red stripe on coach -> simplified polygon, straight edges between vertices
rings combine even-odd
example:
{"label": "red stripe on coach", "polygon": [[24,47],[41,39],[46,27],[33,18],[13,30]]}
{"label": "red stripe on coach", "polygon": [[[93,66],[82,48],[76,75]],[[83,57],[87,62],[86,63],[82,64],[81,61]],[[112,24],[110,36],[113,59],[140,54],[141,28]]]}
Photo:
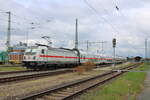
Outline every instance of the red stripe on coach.
{"label": "red stripe on coach", "polygon": [[[73,57],[61,56],[57,56],[45,55],[40,55],[40,57],[53,58],[66,58],[67,59],[69,58],[76,59],[80,57]],[[109,58],[79,58],[82,59],[91,59],[104,60],[113,60]]]}

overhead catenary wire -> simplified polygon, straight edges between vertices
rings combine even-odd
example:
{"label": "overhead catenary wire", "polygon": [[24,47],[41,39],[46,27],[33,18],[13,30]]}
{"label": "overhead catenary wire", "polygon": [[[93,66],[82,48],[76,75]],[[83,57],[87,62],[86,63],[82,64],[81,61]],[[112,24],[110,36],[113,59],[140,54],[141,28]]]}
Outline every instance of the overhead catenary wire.
{"label": "overhead catenary wire", "polygon": [[98,11],[87,1],[89,0],[83,0],[88,7],[95,12],[96,15],[102,18],[104,22],[106,22],[109,26],[110,24],[110,26],[114,31],[116,34],[113,34],[116,36],[117,33],[119,36],[119,31],[114,27],[115,26],[111,24],[106,18],[102,17]]}
{"label": "overhead catenary wire", "polygon": [[[11,12],[12,18],[12,19],[17,18],[18,19],[19,18],[20,19],[19,22],[22,18],[22,20],[26,21],[26,23],[22,23],[14,21],[11,21],[11,23],[17,24],[20,28],[22,24],[24,27],[24,24],[29,25],[29,24],[34,26],[34,28],[39,29],[41,28],[41,23],[35,22],[33,22],[33,19],[26,18],[22,16],[19,16]],[[8,12],[1,9],[0,10],[1,11],[3,12],[1,13],[6,13]],[[43,27],[42,25],[42,29],[50,29],[47,27]],[[0,20],[7,21],[9,20],[6,19],[0,19]],[[46,20],[46,22],[51,22],[51,20]],[[14,26],[14,25],[13,24],[13,26]]]}
{"label": "overhead catenary wire", "polygon": [[13,13],[12,14],[12,15],[20,19],[24,19],[23,20],[32,22],[33,20],[28,19],[24,17],[19,16]]}
{"label": "overhead catenary wire", "polygon": [[[19,18],[24,20],[32,22],[33,20],[34,19],[29,19],[28,17],[28,19],[24,17],[16,15],[17,14],[12,13],[11,15]],[[0,10],[1,11],[3,11],[0,13],[5,13],[8,12],[1,9]]]}
{"label": "overhead catenary wire", "polygon": [[[11,12],[12,18],[17,18],[18,20],[18,17],[21,21],[21,19],[29,23],[22,23],[24,25],[25,24],[29,24],[40,25],[40,23],[33,21],[33,19],[26,18],[21,16],[19,16]],[[11,21],[12,23],[21,24],[21,23],[14,21]],[[0,10],[1,11],[3,11],[0,13],[5,13],[8,12],[1,9]],[[50,22],[50,20],[45,20],[48,22]]]}
{"label": "overhead catenary wire", "polygon": [[[13,23],[14,23],[18,25],[21,25],[21,23],[20,22],[12,21],[10,22]],[[1,21],[6,21],[7,23],[8,19],[2,19],[0,18]],[[22,26],[24,24],[26,23],[22,23]]]}
{"label": "overhead catenary wire", "polygon": [[[119,8],[118,9],[117,11],[121,14],[121,17],[122,15],[125,19],[126,17],[122,11],[121,9],[120,11],[120,9],[116,3],[117,2],[114,2],[116,7],[118,7],[115,9]],[[148,35],[147,32],[143,32],[147,37],[145,38],[149,37],[150,39],[150,37],[149,33]],[[147,47],[143,48],[133,48],[136,49],[145,49]],[[148,54],[145,54],[145,59],[147,55]],[[135,21],[135,23],[136,23],[136,22]],[[145,51],[146,53],[146,50]],[[140,54],[141,54],[141,53],[140,52]],[[142,55],[143,55],[143,54],[142,53]]]}
{"label": "overhead catenary wire", "polygon": [[[115,8],[121,15],[121,17],[122,15],[125,19],[126,17],[122,12],[120,9],[120,8],[115,1],[116,0],[112,1],[114,2]],[[110,15],[106,8],[102,5],[101,5],[105,13],[109,16],[110,16]],[[143,33],[146,34],[149,38],[150,36],[150,35],[147,34],[147,33]],[[85,1],[91,6],[88,2],[87,0],[83,0]],[[94,8],[94,10],[96,10],[93,6],[92,9]],[[114,24],[113,26],[115,26]],[[119,33],[119,32],[118,31],[118,33]]]}
{"label": "overhead catenary wire", "polygon": [[[114,2],[115,6],[115,8],[121,15],[121,17],[122,15],[125,19],[126,17],[121,11],[117,4]],[[108,11],[106,11],[108,10],[103,7],[104,10],[107,15],[110,15]],[[149,37],[150,36],[146,33],[143,34],[145,34]],[[132,48],[137,49],[137,48],[133,47],[132,45]],[[138,48],[139,49],[140,49],[142,48]],[[86,1],[87,1],[88,0],[86,0]]]}
{"label": "overhead catenary wire", "polygon": [[[22,24],[19,22],[13,21],[11,19],[11,24],[12,22],[14,27],[15,26],[15,27],[17,26],[16,25],[20,27],[21,28],[17,28],[10,29],[13,30],[23,30],[21,27],[21,25],[23,25],[26,23],[23,23]],[[36,27],[36,29],[40,29],[41,27],[36,25],[34,22],[29,22],[25,24],[31,25],[35,25],[33,26],[35,30]],[[2,19],[0,18],[1,21],[6,21],[7,24],[8,19]],[[41,28],[44,29],[50,29],[47,27],[48,28],[43,27]],[[15,23],[16,24],[15,25],[14,26]],[[39,24],[38,23],[38,25],[39,25]],[[27,27],[27,29],[28,29],[28,28]]]}
{"label": "overhead catenary wire", "polygon": [[[87,5],[87,6],[95,12],[97,16],[100,16],[97,18],[101,17],[104,21],[105,22],[109,25],[111,26],[111,27],[115,32],[114,36],[115,38],[117,33],[119,36],[119,31],[115,28],[117,27],[113,27],[116,25],[111,25],[113,24],[109,22],[106,18],[102,17],[98,11],[87,1],[89,0],[83,0]],[[105,8],[104,11],[108,14],[109,14]]]}
{"label": "overhead catenary wire", "polygon": [[[113,0],[114,4],[117,8],[115,9],[118,9],[117,12],[120,13],[121,16],[125,18],[127,18],[118,5],[115,0]],[[150,35],[144,32],[143,33],[150,38]],[[128,20],[128,22],[129,22],[129,21]],[[135,23],[136,23],[136,22],[135,21]]]}

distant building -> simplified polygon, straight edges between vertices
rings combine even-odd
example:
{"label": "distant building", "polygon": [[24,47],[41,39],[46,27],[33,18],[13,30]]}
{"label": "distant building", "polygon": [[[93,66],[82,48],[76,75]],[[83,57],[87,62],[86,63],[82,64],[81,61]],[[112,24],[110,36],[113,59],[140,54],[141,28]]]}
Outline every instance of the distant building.
{"label": "distant building", "polygon": [[27,48],[27,44],[25,43],[20,42],[19,44],[15,45],[12,47],[10,52],[9,53],[9,62],[13,64],[18,64],[22,62],[25,49]]}
{"label": "distant building", "polygon": [[134,61],[138,62],[142,60],[142,57],[138,56],[136,56],[135,58],[134,56]]}

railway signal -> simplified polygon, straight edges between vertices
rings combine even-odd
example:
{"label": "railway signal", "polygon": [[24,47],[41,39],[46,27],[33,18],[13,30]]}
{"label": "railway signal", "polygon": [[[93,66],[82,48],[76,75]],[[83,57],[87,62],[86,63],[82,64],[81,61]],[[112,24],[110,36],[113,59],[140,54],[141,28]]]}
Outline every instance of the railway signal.
{"label": "railway signal", "polygon": [[116,46],[116,38],[114,38],[112,42],[113,44],[113,48],[117,47]]}
{"label": "railway signal", "polygon": [[113,67],[115,67],[115,54],[116,42],[116,38],[113,38],[112,42],[113,48],[113,57],[114,55],[113,59],[114,57],[113,64],[114,62]]}

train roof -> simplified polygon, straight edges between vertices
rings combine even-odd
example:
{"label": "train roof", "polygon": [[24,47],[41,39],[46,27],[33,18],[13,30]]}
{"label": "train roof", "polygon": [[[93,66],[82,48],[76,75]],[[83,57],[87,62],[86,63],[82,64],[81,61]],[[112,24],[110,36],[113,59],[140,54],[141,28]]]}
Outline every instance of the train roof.
{"label": "train roof", "polygon": [[75,52],[75,50],[67,48],[55,48],[45,45],[43,45],[39,44],[41,45],[32,46],[28,47],[28,49],[41,48],[39,47],[44,48],[45,47],[49,49],[50,50],[52,50],[62,52],[71,52],[69,53],[74,52]]}
{"label": "train roof", "polygon": [[63,52],[76,52],[74,50],[66,48],[51,48],[53,47],[47,49],[52,50]]}

